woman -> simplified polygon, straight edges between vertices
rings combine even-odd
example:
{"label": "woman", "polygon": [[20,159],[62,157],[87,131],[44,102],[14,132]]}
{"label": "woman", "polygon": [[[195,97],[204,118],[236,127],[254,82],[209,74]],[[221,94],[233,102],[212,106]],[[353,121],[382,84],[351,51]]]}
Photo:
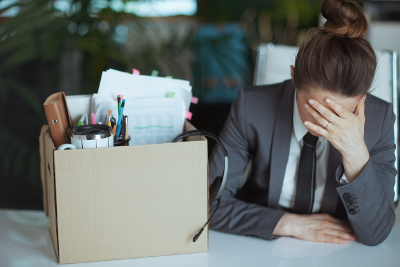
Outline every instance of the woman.
{"label": "woman", "polygon": [[[297,54],[295,66],[291,66],[292,79],[279,84],[264,86],[253,86],[240,91],[220,136],[229,154],[229,169],[228,180],[222,195],[219,208],[210,222],[210,229],[237,234],[272,239],[282,236],[291,236],[304,240],[344,244],[351,240],[357,240],[368,245],[377,245],[386,239],[394,224],[394,187],[396,171],[394,167],[394,116],[392,105],[367,94],[374,77],[376,66],[376,57],[370,43],[363,38],[367,32],[368,25],[362,10],[356,3],[339,0],[322,0],[321,13],[327,20],[322,28],[314,28],[309,31]],[[210,159],[210,177],[216,177],[223,168],[223,153],[217,145]],[[252,169],[246,183],[239,189],[238,184],[251,158]]]}

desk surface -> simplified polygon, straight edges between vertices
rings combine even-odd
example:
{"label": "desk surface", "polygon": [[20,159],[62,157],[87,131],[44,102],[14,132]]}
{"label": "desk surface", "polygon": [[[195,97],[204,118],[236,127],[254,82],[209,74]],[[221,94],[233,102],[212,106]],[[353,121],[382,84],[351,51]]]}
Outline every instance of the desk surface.
{"label": "desk surface", "polygon": [[[400,266],[400,226],[395,226],[390,235],[381,245],[374,247],[369,247],[356,242],[351,242],[347,245],[339,245],[308,242],[286,237],[271,241],[250,237],[239,236],[210,231],[209,236],[209,252],[133,259],[74,264],[73,267],[108,266],[118,267],[129,266],[149,266],[156,267],[175,266],[189,266],[198,267],[213,266],[217,267],[226,266],[285,266],[294,266],[298,267],[307,266],[361,266],[365,267],[370,266]],[[58,266],[48,228],[48,220],[42,211],[24,211],[0,210],[0,266],[9,267],[39,267]]]}

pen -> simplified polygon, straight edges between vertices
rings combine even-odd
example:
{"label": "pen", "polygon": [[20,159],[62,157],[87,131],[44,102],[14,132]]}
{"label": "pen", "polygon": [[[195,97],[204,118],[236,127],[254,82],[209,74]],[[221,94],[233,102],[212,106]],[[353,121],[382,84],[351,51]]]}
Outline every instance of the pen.
{"label": "pen", "polygon": [[112,114],[112,110],[109,110],[106,123],[107,123],[107,125],[111,127],[111,120]]}
{"label": "pen", "polygon": [[87,114],[85,114],[87,113],[83,114],[78,123],[77,126],[88,125],[87,118]]}
{"label": "pen", "polygon": [[[129,139],[128,128],[128,116],[124,116],[125,120],[125,140],[128,140]],[[127,143],[126,141],[126,145],[129,145],[128,141]]]}
{"label": "pen", "polygon": [[118,136],[120,140],[124,140],[125,136],[125,123],[124,116],[123,116],[121,124],[121,132],[119,136]]}
{"label": "pen", "polygon": [[117,119],[119,117],[121,104],[121,99],[120,95],[117,95],[117,100],[118,110]]}
{"label": "pen", "polygon": [[125,98],[122,102],[121,106],[121,110],[120,110],[118,119],[117,124],[117,131],[116,133],[118,137],[121,131],[121,126],[122,116],[125,104]]}
{"label": "pen", "polygon": [[[120,94],[120,101],[122,102],[124,98],[124,95]],[[121,105],[120,104],[120,106],[121,106]],[[122,111],[121,110],[121,112],[122,112]],[[122,113],[122,115],[123,115],[123,114]]]}

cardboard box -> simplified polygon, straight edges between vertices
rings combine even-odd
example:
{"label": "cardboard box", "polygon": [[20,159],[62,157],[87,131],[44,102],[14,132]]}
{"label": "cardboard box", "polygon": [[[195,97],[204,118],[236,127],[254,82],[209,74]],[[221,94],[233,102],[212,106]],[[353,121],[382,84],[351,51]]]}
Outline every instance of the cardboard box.
{"label": "cardboard box", "polygon": [[[194,236],[208,220],[208,171],[207,140],[203,137],[194,137],[184,142],[150,145],[56,151],[46,124],[42,129],[40,137],[41,171],[45,211],[50,220],[50,231],[56,255],[59,263],[73,263],[188,253],[208,251],[208,225],[196,243],[191,241]],[[187,122],[184,130],[194,130],[193,126]]]}

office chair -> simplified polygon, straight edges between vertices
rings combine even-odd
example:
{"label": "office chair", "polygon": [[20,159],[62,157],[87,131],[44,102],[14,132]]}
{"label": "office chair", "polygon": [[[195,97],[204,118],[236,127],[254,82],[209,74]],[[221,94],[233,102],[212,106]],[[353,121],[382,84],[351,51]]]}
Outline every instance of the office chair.
{"label": "office chair", "polygon": [[[271,43],[259,45],[257,54],[254,78],[254,85],[262,85],[279,83],[287,79],[291,79],[290,70],[290,65],[294,65],[296,55],[298,51],[298,47],[281,45],[275,45]],[[396,159],[395,164],[395,168],[398,169],[399,162],[398,139],[398,123],[399,105],[398,101],[399,81],[399,56],[397,52],[385,50],[379,50],[375,52],[377,56],[378,62],[376,73],[371,89],[372,89],[371,94],[388,102],[393,104],[394,112],[396,119],[394,125],[394,131],[396,147],[395,153]],[[395,194],[394,202],[398,201],[399,186],[398,175],[396,175]],[[242,179],[246,179],[245,175]],[[244,184],[242,180],[240,184]]]}

